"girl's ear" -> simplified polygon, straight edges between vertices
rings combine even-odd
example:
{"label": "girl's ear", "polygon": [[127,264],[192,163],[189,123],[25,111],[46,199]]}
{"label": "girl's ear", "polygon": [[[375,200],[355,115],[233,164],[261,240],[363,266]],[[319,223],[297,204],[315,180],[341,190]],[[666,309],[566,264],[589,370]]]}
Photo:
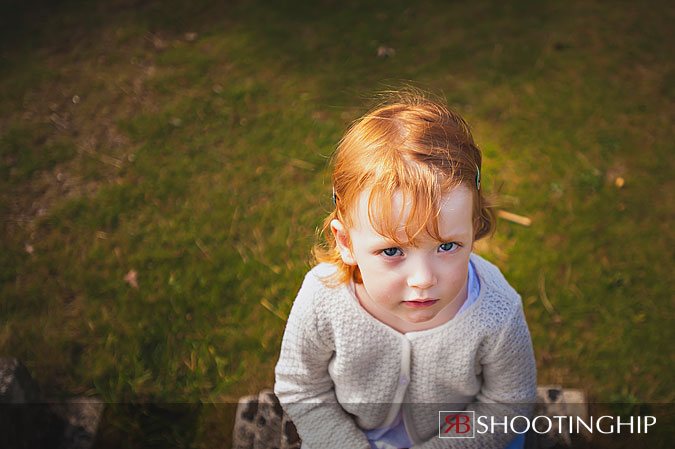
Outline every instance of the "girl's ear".
{"label": "girl's ear", "polygon": [[336,244],[342,259],[345,264],[353,266],[357,264],[350,246],[349,237],[347,230],[339,220],[333,219],[330,225],[332,231],[335,238]]}

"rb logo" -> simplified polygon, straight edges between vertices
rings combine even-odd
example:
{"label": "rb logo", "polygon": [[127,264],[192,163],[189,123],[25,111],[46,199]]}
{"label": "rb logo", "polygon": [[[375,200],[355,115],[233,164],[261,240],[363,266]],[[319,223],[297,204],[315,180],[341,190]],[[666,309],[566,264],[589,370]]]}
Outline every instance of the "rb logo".
{"label": "rb logo", "polygon": [[474,419],[475,411],[439,411],[439,438],[475,438]]}

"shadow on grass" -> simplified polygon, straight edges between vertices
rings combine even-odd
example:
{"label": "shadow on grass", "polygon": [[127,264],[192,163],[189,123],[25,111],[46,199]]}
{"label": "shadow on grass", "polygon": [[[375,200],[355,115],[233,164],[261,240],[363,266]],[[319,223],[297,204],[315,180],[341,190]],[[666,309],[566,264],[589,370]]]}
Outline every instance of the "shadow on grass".
{"label": "shadow on grass", "polygon": [[99,428],[93,449],[133,448],[177,448],[200,447],[229,447],[231,428],[236,404],[205,404],[183,403],[169,403],[165,404],[107,404]]}

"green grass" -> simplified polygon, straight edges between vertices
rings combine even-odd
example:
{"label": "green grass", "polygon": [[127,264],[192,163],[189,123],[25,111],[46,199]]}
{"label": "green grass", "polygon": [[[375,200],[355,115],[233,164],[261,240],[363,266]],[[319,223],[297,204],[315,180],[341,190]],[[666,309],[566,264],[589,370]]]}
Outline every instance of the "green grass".
{"label": "green grass", "polygon": [[[220,403],[271,385],[285,317],[307,268],[315,231],[331,204],[327,160],[345,127],[369,106],[375,92],[409,83],[439,93],[468,120],[485,155],[484,184],[507,210],[533,218],[531,228],[501,221],[498,234],[479,249],[499,266],[522,295],[537,355],[540,382],[585,389],[594,400],[632,403],[673,402],[672,259],[673,176],[673,8],[665,1],[642,7],[629,2],[507,2],[392,4],[323,3],[307,9],[290,2],[243,2],[219,7],[203,2],[129,2],[104,0],[84,9],[79,2],[35,2],[32,9],[17,2],[5,7],[0,86],[0,212],[3,218],[0,257],[0,354],[21,357],[48,395],[91,394],[118,403]],[[231,411],[206,408],[186,412],[185,436],[167,445],[206,447],[228,437]],[[107,415],[114,429],[137,415],[121,406]],[[394,58],[375,57],[379,45],[395,48]],[[138,289],[123,280],[131,270],[137,273]],[[127,443],[144,446],[138,429]],[[622,189],[615,186],[617,176],[626,179]]]}
{"label": "green grass", "polygon": [[29,179],[38,170],[48,170],[58,163],[70,160],[76,153],[75,148],[71,140],[66,138],[61,138],[53,142],[47,142],[48,137],[51,133],[51,127],[43,123],[33,123],[29,124],[19,124],[6,130],[0,141],[0,155],[6,163],[0,168],[0,176],[11,183],[15,183]]}

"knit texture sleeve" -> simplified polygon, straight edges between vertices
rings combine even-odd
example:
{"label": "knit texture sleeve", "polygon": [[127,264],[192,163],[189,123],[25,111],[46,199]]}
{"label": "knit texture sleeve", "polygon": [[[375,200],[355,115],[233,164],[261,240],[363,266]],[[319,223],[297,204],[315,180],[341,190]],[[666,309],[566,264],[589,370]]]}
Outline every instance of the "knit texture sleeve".
{"label": "knit texture sleeve", "polygon": [[[486,353],[481,361],[483,382],[476,403],[469,404],[466,409],[475,412],[475,419],[483,415],[483,422],[490,423],[493,418],[495,422],[503,423],[506,418],[509,423],[514,416],[530,416],[536,399],[536,367],[531,340],[519,297],[517,302],[498,330],[488,338]],[[516,435],[509,427],[495,426],[495,432],[477,433],[486,430],[474,421],[476,433],[474,438],[460,439],[442,439],[436,436],[421,444],[415,445],[413,449],[448,449],[462,448],[503,449]]]}
{"label": "knit texture sleeve", "polygon": [[482,363],[483,371],[483,384],[477,400],[485,402],[514,403],[533,403],[536,399],[536,366],[531,339],[522,308],[522,303],[518,300],[517,305],[503,329],[496,337]]}
{"label": "knit texture sleeve", "polygon": [[303,448],[314,449],[326,448],[331,449],[342,449],[346,447],[357,449],[371,449],[364,434],[337,401],[333,382],[328,371],[328,366],[335,350],[330,333],[330,327],[326,321],[325,314],[318,307],[330,299],[332,289],[325,287],[314,273],[309,272],[295,300],[287,323],[282,342],[279,360],[275,369],[275,385],[274,390],[286,412],[294,423],[303,442]]}

